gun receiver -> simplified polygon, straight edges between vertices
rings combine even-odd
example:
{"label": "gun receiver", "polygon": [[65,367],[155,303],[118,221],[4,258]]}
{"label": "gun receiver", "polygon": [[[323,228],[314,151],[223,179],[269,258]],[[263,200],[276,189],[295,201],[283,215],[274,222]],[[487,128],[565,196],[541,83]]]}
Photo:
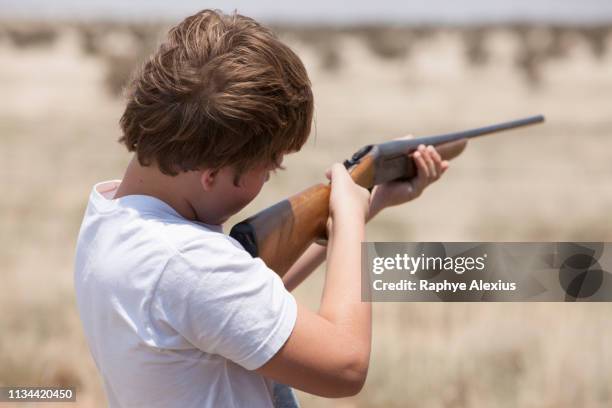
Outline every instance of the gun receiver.
{"label": "gun receiver", "polygon": [[[320,183],[290,197],[235,225],[229,235],[238,240],[253,257],[259,257],[276,273],[283,276],[304,251],[316,240],[326,238],[326,224],[329,214],[329,200],[330,188],[329,184]],[[417,171],[411,155],[421,144],[435,146],[443,159],[448,160],[458,156],[465,148],[468,139],[493,133],[543,122],[545,117],[538,115],[517,120],[470,130],[440,135],[392,141],[363,147],[344,163],[354,181],[365,188],[371,189],[376,185],[395,180],[409,179],[415,176]]]}

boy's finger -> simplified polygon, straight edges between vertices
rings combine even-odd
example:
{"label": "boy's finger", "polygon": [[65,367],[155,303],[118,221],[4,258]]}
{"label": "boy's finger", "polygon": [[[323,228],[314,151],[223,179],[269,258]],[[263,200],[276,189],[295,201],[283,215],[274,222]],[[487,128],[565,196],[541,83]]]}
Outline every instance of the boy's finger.
{"label": "boy's finger", "polygon": [[442,174],[444,174],[448,168],[449,165],[448,160],[443,160],[441,164],[440,162],[440,167],[442,167]]}
{"label": "boy's finger", "polygon": [[429,176],[429,169],[420,151],[418,151],[413,154],[413,158],[417,166],[417,172],[418,178],[425,177],[423,178],[428,178]]}
{"label": "boy's finger", "polygon": [[442,161],[441,157],[434,147],[430,145],[428,148],[431,157],[434,163],[435,167],[435,173],[434,180],[438,180],[441,175],[443,170],[442,169],[442,164],[441,166]]}
{"label": "boy's finger", "polygon": [[431,152],[428,148],[424,148],[423,151],[423,157],[426,163],[429,168],[429,179],[435,179],[437,173],[435,164],[431,156]]}
{"label": "boy's finger", "polygon": [[442,159],[439,153],[435,147],[431,145],[429,145],[428,148],[435,162],[438,164],[442,161]]}

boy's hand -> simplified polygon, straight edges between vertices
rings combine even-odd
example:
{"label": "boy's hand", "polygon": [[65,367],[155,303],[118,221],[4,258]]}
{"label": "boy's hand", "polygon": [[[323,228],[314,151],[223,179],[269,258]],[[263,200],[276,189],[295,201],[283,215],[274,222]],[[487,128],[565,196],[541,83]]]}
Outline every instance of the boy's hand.
{"label": "boy's hand", "polygon": [[370,194],[368,190],[358,185],[353,181],[345,167],[342,164],[336,163],[326,173],[327,178],[331,180],[330,207],[330,218],[335,220],[340,219],[356,219],[365,220],[369,211],[370,203],[369,205]]}
{"label": "boy's hand", "polygon": [[[417,176],[410,180],[405,182],[400,182],[392,181],[375,187],[370,198],[370,209],[369,218],[371,218],[383,209],[387,207],[398,205],[412,200],[420,196],[424,189],[439,178],[449,167],[448,161],[442,159],[439,154],[433,146],[428,146],[420,145],[413,156],[417,169]],[[400,139],[412,138],[412,136],[407,136]]]}

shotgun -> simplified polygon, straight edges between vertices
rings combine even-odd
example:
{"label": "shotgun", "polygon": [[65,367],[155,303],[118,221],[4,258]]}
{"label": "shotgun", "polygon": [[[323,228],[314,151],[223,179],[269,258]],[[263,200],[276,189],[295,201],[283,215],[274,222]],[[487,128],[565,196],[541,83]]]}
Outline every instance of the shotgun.
{"label": "shotgun", "polygon": [[[235,225],[229,233],[254,257],[259,257],[273,270],[282,277],[307,248],[316,240],[326,240],[326,224],[329,213],[330,184],[319,183],[278,203]],[[408,180],[416,175],[417,169],[411,155],[421,144],[435,146],[442,158],[448,160],[458,156],[464,149],[468,139],[501,131],[543,122],[545,117],[539,115],[508,122],[454,133],[410,139],[396,140],[374,145],[364,146],[343,163],[355,182],[365,188],[371,189],[376,185],[396,180]]]}

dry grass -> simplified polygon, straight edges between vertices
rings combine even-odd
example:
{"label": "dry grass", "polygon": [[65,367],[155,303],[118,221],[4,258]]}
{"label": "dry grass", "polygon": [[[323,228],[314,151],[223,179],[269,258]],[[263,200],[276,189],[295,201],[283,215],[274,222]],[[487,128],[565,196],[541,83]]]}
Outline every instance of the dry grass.
{"label": "dry grass", "polygon": [[[456,162],[446,178],[416,202],[388,211],[370,226],[368,239],[433,241],[476,240],[612,240],[612,192],[611,183],[612,120],[609,109],[612,84],[609,28],[576,29],[527,27],[456,29],[369,28],[340,30],[285,29],[280,32],[303,57],[313,80],[317,113],[316,134],[301,153],[286,158],[287,167],[237,219],[321,179],[323,171],[331,162],[343,159],[363,144],[408,133],[425,134],[469,127],[540,112],[548,115],[546,126],[478,141]],[[2,136],[0,167],[5,184],[0,206],[0,258],[3,264],[0,327],[0,384],[46,384],[79,386],[79,406],[100,406],[105,399],[78,322],[72,290],[72,256],[78,227],[91,185],[100,179],[120,178],[129,157],[116,142],[122,103],[116,96],[130,71],[153,45],[162,26],[120,26],[116,24],[34,28],[20,25],[19,33],[7,22],[0,30],[0,132]],[[333,401],[300,394],[304,406],[366,407],[603,407],[612,405],[611,305],[603,304],[388,304],[375,304],[375,335],[371,370],[364,391],[355,398]],[[299,300],[316,309],[323,278],[321,269],[296,294]]]}

